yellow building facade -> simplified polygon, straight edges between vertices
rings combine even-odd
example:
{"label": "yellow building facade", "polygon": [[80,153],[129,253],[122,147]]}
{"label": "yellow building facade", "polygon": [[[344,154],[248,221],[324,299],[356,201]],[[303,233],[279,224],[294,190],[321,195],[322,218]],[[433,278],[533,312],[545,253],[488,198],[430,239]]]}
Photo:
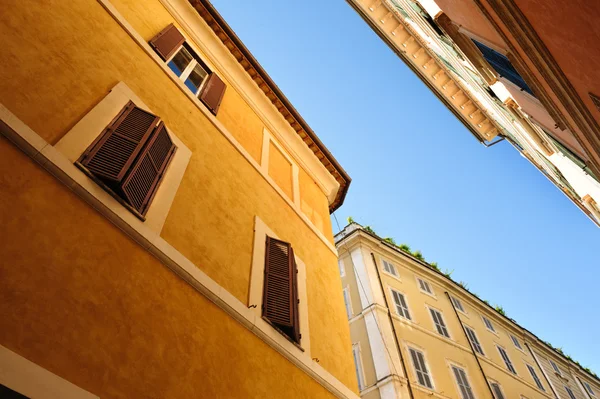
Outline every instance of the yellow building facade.
{"label": "yellow building facade", "polygon": [[534,335],[494,309],[430,265],[384,240],[354,222],[336,235],[336,244],[340,254],[339,263],[343,294],[350,326],[355,366],[361,397],[368,399],[390,398],[503,399],[594,399],[600,395],[600,381],[577,364],[551,348]]}
{"label": "yellow building facade", "polygon": [[[330,297],[340,283],[329,213],[341,205],[351,179],[207,0],[76,0],[68,2],[8,2],[0,15],[0,32],[5,56],[0,66],[0,249],[0,388],[35,398],[331,398],[357,398],[357,384],[353,366],[350,335],[341,296]],[[276,291],[275,269],[284,264],[290,284]],[[282,291],[288,307],[279,306]]]}

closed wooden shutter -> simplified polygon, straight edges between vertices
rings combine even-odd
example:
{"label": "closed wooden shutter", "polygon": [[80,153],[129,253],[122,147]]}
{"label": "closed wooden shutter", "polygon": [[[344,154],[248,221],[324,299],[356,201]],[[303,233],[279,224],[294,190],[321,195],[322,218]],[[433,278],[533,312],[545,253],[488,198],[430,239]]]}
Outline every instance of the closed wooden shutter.
{"label": "closed wooden shutter", "polygon": [[127,202],[144,216],[162,178],[170,160],[176,150],[176,148],[169,135],[163,122],[160,123],[155,132],[136,160],[122,186],[121,189]]}
{"label": "closed wooden shutter", "polygon": [[82,156],[79,161],[82,165],[112,188],[117,184],[121,183],[130,167],[150,137],[159,122],[159,118],[135,106],[133,102],[129,102],[110,125],[106,127],[99,137]]}
{"label": "closed wooden shutter", "polygon": [[298,310],[298,300],[296,270],[296,265],[292,249],[290,244],[267,236],[266,242],[265,273],[262,312],[264,318],[265,318],[296,342],[300,341]]}
{"label": "closed wooden shutter", "polygon": [[219,78],[217,74],[213,72],[209,76],[207,81],[198,98],[211,110],[211,111],[215,116],[217,114],[218,110],[226,89],[225,83]]}
{"label": "closed wooden shutter", "polygon": [[185,38],[177,28],[172,24],[169,25],[148,42],[150,45],[164,61],[168,60],[181,45],[185,42]]}

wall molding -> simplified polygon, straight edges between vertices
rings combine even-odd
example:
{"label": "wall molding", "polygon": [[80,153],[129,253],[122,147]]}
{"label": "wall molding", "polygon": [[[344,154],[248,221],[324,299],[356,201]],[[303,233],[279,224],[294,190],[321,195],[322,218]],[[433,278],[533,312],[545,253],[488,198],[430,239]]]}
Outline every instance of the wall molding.
{"label": "wall molding", "polygon": [[357,395],[324,368],[314,361],[305,353],[298,353],[296,347],[261,318],[229,292],[218,284],[192,262],[155,232],[142,224],[131,223],[141,221],[122,206],[109,194],[98,186],[74,165],[68,158],[47,142],[7,109],[4,105],[0,104],[0,133],[77,195],[130,237],[191,286],[304,372],[337,397],[347,399],[360,399]]}

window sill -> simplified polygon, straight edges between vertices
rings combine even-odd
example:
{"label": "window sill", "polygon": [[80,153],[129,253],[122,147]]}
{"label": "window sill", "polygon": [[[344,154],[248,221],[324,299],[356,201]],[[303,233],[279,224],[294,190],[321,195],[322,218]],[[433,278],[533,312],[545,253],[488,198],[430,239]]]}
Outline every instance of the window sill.
{"label": "window sill", "polygon": [[263,316],[263,317],[260,318],[267,323],[270,326],[279,334],[280,334],[292,344],[296,347],[303,352],[305,352],[301,345],[293,340],[286,334],[280,329],[270,321],[270,320]]}

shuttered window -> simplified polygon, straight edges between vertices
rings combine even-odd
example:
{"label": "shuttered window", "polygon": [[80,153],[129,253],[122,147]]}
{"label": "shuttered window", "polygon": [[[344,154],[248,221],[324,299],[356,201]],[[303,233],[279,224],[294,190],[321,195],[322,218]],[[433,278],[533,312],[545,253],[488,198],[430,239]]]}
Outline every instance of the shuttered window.
{"label": "shuttered window", "polygon": [[527,367],[536,385],[540,390],[545,391],[540,379],[539,379],[535,370],[531,365],[527,364]]}
{"label": "shuttered window", "polygon": [[386,272],[393,275],[393,276],[398,277],[398,273],[395,266],[391,263],[385,260],[382,261],[385,272]]}
{"label": "shuttered window", "polygon": [[494,399],[505,399],[499,384],[494,382],[490,384],[491,387],[494,395]]}
{"label": "shuttered window", "polygon": [[416,373],[419,385],[423,386],[430,389],[433,389],[433,385],[424,357],[423,353],[412,348],[409,348],[414,369]]}
{"label": "shuttered window", "polygon": [[293,251],[290,244],[267,236],[266,242],[265,263],[265,272],[262,311],[262,316],[296,343],[300,343],[299,317],[298,310],[297,268]]}
{"label": "shuttered window", "polygon": [[351,303],[351,299],[349,291],[349,287],[347,287],[343,289],[343,296],[347,314],[348,319],[351,319],[353,316],[353,312]]}
{"label": "shuttered window", "polygon": [[461,399],[475,399],[473,392],[464,370],[456,366],[452,366],[453,373],[457,383],[459,390],[461,394]]}
{"label": "shuttered window", "polygon": [[177,28],[172,24],[170,24],[149,42],[151,46],[192,93],[201,100],[211,112],[216,115],[218,111],[226,89],[226,85],[216,73],[212,72],[190,46],[185,42],[185,38]]}
{"label": "shuttered window", "polygon": [[570,399],[577,399],[573,392],[568,386],[564,386],[565,390],[569,396]]}
{"label": "shuttered window", "polygon": [[357,378],[359,390],[363,390],[365,387],[365,382],[361,356],[359,344],[353,344],[353,355],[355,366],[355,370]]}
{"label": "shuttered window", "polygon": [[410,312],[409,312],[406,300],[404,296],[404,295],[397,291],[393,290],[392,289],[392,293],[394,301],[396,308],[397,314],[409,320],[411,320]]}
{"label": "shuttered window", "polygon": [[512,341],[516,348],[519,348],[517,349],[522,350],[522,347],[519,341],[515,336],[511,335],[510,336]]}
{"label": "shuttered window", "polygon": [[176,151],[176,147],[170,137],[165,126],[158,117],[136,106],[130,101],[84,153],[77,163],[83,167],[112,191],[116,196],[127,204],[141,216],[145,215],[163,177],[169,163]]}
{"label": "shuttered window", "polygon": [[425,292],[429,294],[433,294],[433,292],[428,282],[420,278],[417,278],[421,291]]}
{"label": "shuttered window", "polygon": [[511,361],[506,352],[503,348],[498,346],[498,350],[507,368],[511,373],[516,374],[517,374],[515,369]]}
{"label": "shuttered window", "polygon": [[458,299],[454,297],[451,297],[451,300],[454,305],[455,308],[460,311],[464,313],[466,313],[463,306],[462,302]]}
{"label": "shuttered window", "polygon": [[446,326],[442,316],[441,312],[438,311],[434,309],[430,308],[430,312],[434,322],[434,324],[439,334],[443,336],[448,338],[450,337]]}
{"label": "shuttered window", "polygon": [[493,332],[496,332],[494,327],[492,323],[489,319],[484,316],[482,316],[482,318],[487,329]]}
{"label": "shuttered window", "polygon": [[549,361],[551,365],[554,370],[558,375],[562,376],[562,375],[561,371],[557,365],[554,361],[551,360]]}
{"label": "shuttered window", "polygon": [[480,343],[476,335],[475,331],[474,331],[470,328],[466,326],[465,325],[465,330],[470,341],[473,347],[476,352],[484,356],[484,352]]}
{"label": "shuttered window", "polygon": [[592,388],[590,384],[589,383],[584,381],[583,384],[588,393],[593,397],[596,397],[595,393]]}

